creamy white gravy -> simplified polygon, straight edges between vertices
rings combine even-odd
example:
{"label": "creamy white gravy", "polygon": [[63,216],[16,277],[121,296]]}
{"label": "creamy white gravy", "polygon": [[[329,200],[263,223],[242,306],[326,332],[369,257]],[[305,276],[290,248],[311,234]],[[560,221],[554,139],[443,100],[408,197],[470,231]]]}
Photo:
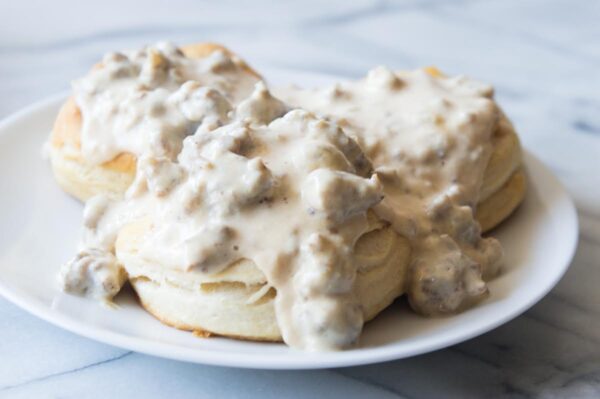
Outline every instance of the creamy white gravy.
{"label": "creamy white gravy", "polygon": [[[84,213],[84,232],[77,256],[61,268],[60,280],[64,290],[110,300],[119,291],[127,276],[113,253],[119,229],[130,222],[151,220],[151,225],[138,254],[147,261],[169,268],[217,273],[238,259],[251,259],[277,291],[275,310],[283,338],[289,345],[311,350],[339,349],[355,343],[363,326],[363,312],[353,289],[357,266],[353,253],[354,244],[368,228],[366,212],[372,208],[412,242],[414,254],[407,290],[412,306],[423,314],[453,313],[481,299],[488,292],[481,273],[494,274],[502,252],[497,240],[482,238],[472,213],[490,151],[490,136],[498,115],[490,88],[463,78],[434,78],[423,71],[395,73],[383,68],[372,70],[366,79],[319,90],[285,89],[278,93],[291,104],[315,111],[331,123],[303,110],[292,110],[270,94],[263,83],[240,77],[237,64],[222,53],[210,61],[189,61],[173,46],[161,44],[130,55],[115,54],[104,57],[103,66],[75,84],[77,102],[83,111],[84,129],[82,144],[84,158],[101,163],[127,150],[138,157],[137,176],[122,200],[98,196],[87,201]],[[373,161],[377,173],[372,176],[372,167],[356,140]],[[338,125],[357,140],[348,137]]]}
{"label": "creamy white gravy", "polygon": [[[184,140],[183,148],[176,160],[147,158],[148,169],[142,168],[122,201],[112,201],[100,196],[88,201],[84,215],[85,234],[81,251],[63,270],[64,274],[88,286],[91,293],[108,298],[118,292],[119,267],[113,255],[116,236],[122,226],[132,221],[150,219],[153,227],[145,236],[138,255],[150,263],[186,271],[193,270],[216,274],[238,259],[251,259],[277,291],[275,302],[277,318],[285,342],[293,346],[313,350],[336,349],[351,345],[359,336],[363,323],[362,310],[353,289],[358,266],[353,255],[354,244],[368,228],[367,211],[383,199],[382,188],[376,176],[359,175],[357,171],[370,169],[357,144],[336,127],[304,111],[294,110],[266,125],[249,119],[225,125],[209,133],[200,131]],[[94,271],[104,271],[101,276]]]}
{"label": "creamy white gravy", "polygon": [[[228,123],[215,129],[207,129],[201,124],[195,134],[185,138],[178,154],[158,152],[148,147],[139,147],[137,176],[122,200],[98,196],[87,201],[84,213],[84,231],[78,255],[61,269],[60,280],[65,290],[108,300],[117,293],[124,281],[124,272],[114,254],[116,239],[121,228],[130,222],[150,220],[153,227],[145,236],[138,255],[149,262],[171,268],[217,274],[238,259],[251,259],[265,275],[270,286],[276,289],[275,309],[283,339],[290,345],[311,350],[338,349],[353,344],[357,339],[363,326],[363,312],[354,291],[354,282],[358,266],[353,253],[354,244],[368,229],[367,211],[383,199],[382,188],[377,177],[371,175],[372,167],[357,144],[334,125],[301,110],[289,111],[285,105],[270,94],[263,83],[257,83],[252,93],[235,106],[224,97]],[[114,134],[99,128],[99,141],[111,139]],[[150,104],[134,103],[145,116]],[[142,134],[146,126],[134,127]],[[201,100],[195,107],[207,108]]]}
{"label": "creamy white gravy", "polygon": [[194,133],[200,125],[206,130],[211,130],[227,122],[230,109],[250,94],[258,78],[248,71],[238,58],[218,49],[206,57],[198,59],[187,58],[173,43],[161,42],[137,51],[107,53],[87,76],[73,82],[74,98],[82,113],[81,148],[83,158],[88,162],[98,164],[109,161],[122,152],[128,152],[135,155],[148,154],[174,159],[181,149],[181,143],[184,137]]}
{"label": "creamy white gravy", "polygon": [[382,66],[370,71],[365,79],[318,89],[283,88],[274,90],[277,96],[292,105],[312,111],[338,124],[357,141],[370,159],[384,187],[385,198],[375,211],[383,218],[392,222],[396,231],[411,240],[413,252],[407,291],[412,308],[423,314],[440,314],[456,312],[477,302],[488,293],[483,277],[493,277],[497,272],[502,253],[499,242],[492,238],[482,238],[480,228],[473,216],[485,168],[491,154],[491,136],[500,112],[492,99],[493,91],[490,86],[462,77],[435,77],[423,70],[396,73]]}

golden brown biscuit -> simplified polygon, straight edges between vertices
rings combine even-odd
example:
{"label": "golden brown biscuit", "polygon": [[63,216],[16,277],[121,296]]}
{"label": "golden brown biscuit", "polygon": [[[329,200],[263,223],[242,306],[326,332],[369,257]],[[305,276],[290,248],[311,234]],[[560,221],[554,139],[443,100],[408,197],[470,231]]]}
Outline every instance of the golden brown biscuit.
{"label": "golden brown biscuit", "polygon": [[526,177],[522,170],[522,153],[518,137],[508,119],[502,114],[492,139],[494,149],[486,168],[475,215],[481,225],[482,231],[486,232],[497,226],[512,214],[524,198],[526,190]]}
{"label": "golden brown biscuit", "polygon": [[[89,164],[81,155],[81,145],[80,141],[82,124],[82,114],[71,96],[61,108],[55,122],[50,138],[50,159],[54,175],[59,185],[68,193],[83,201],[94,195],[101,193],[116,196],[121,196],[133,180],[136,172],[136,156],[130,153],[122,153],[113,159],[100,165]],[[222,51],[229,55],[234,55],[231,51],[220,45],[212,43],[202,43],[184,46],[181,49],[188,58],[203,58],[218,50]],[[244,61],[240,61],[240,65],[248,74],[260,79],[260,75],[247,65]]]}
{"label": "golden brown biscuit", "polygon": [[[523,200],[526,192],[526,177],[522,170],[522,153],[518,136],[512,124],[505,114],[501,111],[499,120],[492,137],[493,151],[485,171],[476,212],[476,218],[480,224],[483,232],[489,231],[508,218]],[[423,68],[434,77],[444,77],[444,73],[434,66]]]}
{"label": "golden brown biscuit", "polygon": [[481,224],[482,231],[486,232],[497,226],[506,219],[513,213],[523,200],[525,196],[527,186],[527,182],[525,174],[522,169],[519,169],[509,178],[507,182],[494,193],[485,200],[479,203],[476,212],[476,220]]}
{"label": "golden brown biscuit", "polygon": [[[200,331],[202,335],[213,334],[243,339],[265,341],[281,341],[281,336],[277,323],[273,302],[276,295],[275,289],[267,287],[266,278],[252,262],[247,260],[238,260],[222,272],[214,275],[193,272],[183,272],[165,268],[161,265],[151,264],[136,255],[145,234],[152,226],[147,222],[139,222],[125,227],[119,234],[116,246],[117,257],[129,274],[130,281],[137,293],[144,308],[162,322],[177,328],[190,331]],[[355,255],[360,266],[356,281],[356,291],[362,303],[365,321],[373,318],[404,292],[404,280],[410,257],[410,247],[408,241],[394,232],[389,225],[370,213],[370,231],[361,237],[355,247]]]}

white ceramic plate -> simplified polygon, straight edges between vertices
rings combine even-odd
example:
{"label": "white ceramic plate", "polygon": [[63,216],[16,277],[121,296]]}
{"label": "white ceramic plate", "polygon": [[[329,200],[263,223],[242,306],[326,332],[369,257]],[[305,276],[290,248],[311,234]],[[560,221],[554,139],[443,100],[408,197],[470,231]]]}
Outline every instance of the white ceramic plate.
{"label": "white ceramic plate", "polygon": [[[19,306],[45,320],[78,334],[113,345],[158,356],[200,363],[253,368],[291,369],[337,367],[379,362],[411,356],[439,349],[468,339],[495,328],[520,314],[542,298],[559,280],[569,265],[576,245],[578,228],[574,205],[555,177],[530,153],[525,158],[530,184],[526,199],[515,215],[494,232],[504,246],[506,254],[506,269],[502,276],[490,284],[491,297],[479,306],[457,316],[433,319],[422,318],[411,312],[402,300],[398,301],[365,327],[360,346],[348,351],[312,354],[300,352],[279,344],[245,342],[222,338],[200,339],[188,333],[164,326],[141,309],[130,290],[117,297],[118,309],[109,309],[89,300],[64,294],[58,290],[55,277],[59,266],[73,255],[79,234],[82,205],[61,191],[54,182],[47,163],[41,158],[40,151],[65,95],[61,95],[31,106],[5,120],[0,127],[0,293]],[[296,82],[307,86],[331,81],[330,77],[295,72],[275,71],[268,75],[275,83]]]}

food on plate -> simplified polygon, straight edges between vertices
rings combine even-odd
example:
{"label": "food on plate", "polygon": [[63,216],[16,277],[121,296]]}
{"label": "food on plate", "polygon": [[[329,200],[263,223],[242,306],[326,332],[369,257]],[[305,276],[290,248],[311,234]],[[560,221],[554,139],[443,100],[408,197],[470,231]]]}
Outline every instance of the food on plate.
{"label": "food on plate", "polygon": [[180,49],[169,43],[162,42],[134,51],[108,53],[86,76],[73,82],[73,94],[62,107],[56,119],[48,145],[51,164],[56,180],[63,189],[83,201],[97,194],[122,195],[135,176],[137,157],[148,151],[158,152],[167,157],[174,158],[181,148],[181,141],[200,127],[210,130],[226,122],[230,107],[237,104],[251,93],[260,76],[242,60],[223,46],[207,43],[185,46]]}
{"label": "food on plate", "polygon": [[[119,231],[116,243],[116,257],[125,269],[145,308],[168,324],[197,331],[207,331],[223,335],[264,340],[285,340],[288,344],[309,349],[333,349],[347,346],[356,341],[364,321],[373,317],[402,293],[410,251],[407,241],[396,233],[371,210],[382,198],[381,185],[357,145],[338,128],[303,111],[294,110],[266,125],[235,123],[221,127],[210,134],[198,134],[186,139],[177,164],[162,164],[160,169],[178,168],[181,181],[163,192],[144,192],[139,199],[129,199],[132,208],[149,210]],[[153,187],[156,176],[144,176],[137,184]]]}
{"label": "food on plate", "polygon": [[[220,47],[190,47],[183,52],[165,42],[128,55],[106,56],[103,64],[114,72],[93,72],[76,84],[70,112],[81,111],[75,124],[63,107],[51,138],[55,176],[65,190],[86,201],[83,219],[84,228],[78,254],[60,269],[60,285],[65,291],[110,301],[129,280],[145,309],[166,324],[203,335],[214,334],[243,339],[277,341],[306,350],[338,350],[357,343],[364,324],[405,293],[413,310],[428,316],[458,313],[482,301],[488,294],[487,281],[499,273],[503,253],[499,241],[481,235],[507,218],[524,198],[526,183],[519,141],[514,129],[493,99],[492,87],[464,77],[448,77],[431,68],[396,72],[383,67],[372,69],[365,78],[314,89],[288,87],[272,90],[245,63]],[[87,172],[64,173],[58,166],[72,146],[78,155],[68,161],[93,172],[97,179],[83,179]],[[139,88],[148,73],[153,76],[151,89]],[[219,62],[206,61],[217,51]],[[106,165],[126,164],[116,171]]]}
{"label": "food on plate", "polygon": [[[446,77],[433,68],[396,72],[382,66],[370,71],[364,79],[336,84],[327,88],[307,90],[292,87],[275,91],[277,95],[292,105],[313,111],[341,126],[347,134],[356,139],[373,165],[383,185],[385,198],[374,210],[378,215],[391,222],[394,229],[411,242],[412,256],[406,291],[412,308],[425,315],[454,313],[471,306],[488,296],[486,281],[498,273],[503,250],[496,239],[481,237],[481,228],[474,214],[480,199],[492,201],[496,191],[502,192],[507,182],[520,177],[521,154],[516,134],[494,101],[492,87],[464,77]],[[511,213],[512,201],[496,201],[500,215]],[[492,227],[496,221],[486,214],[486,223]],[[520,203],[523,193],[519,191],[516,195]]]}
{"label": "food on plate", "polygon": [[[483,154],[482,180],[477,182],[478,187],[476,217],[485,232],[499,224],[517,208],[525,195],[526,181],[522,166],[522,155],[518,137],[510,121],[492,100],[493,87],[463,77],[447,77],[435,68],[429,67],[418,70],[394,72],[384,67],[371,70],[367,77],[359,81],[337,83],[329,87],[308,89],[292,86],[273,89],[276,95],[291,104],[314,112],[336,122],[351,136],[356,139],[377,168],[388,168],[397,161],[405,163],[404,159],[431,156],[437,150],[437,161],[441,168],[446,167],[445,153],[447,147],[453,152],[453,144],[451,134],[460,136],[461,130],[452,132],[445,117],[471,112],[473,117],[478,118],[482,111],[474,108],[465,108],[467,101],[475,100],[479,97],[488,98],[492,109],[488,113],[488,123],[492,124],[491,135],[479,138],[479,144],[491,144],[491,155]],[[467,121],[467,126],[476,123]]]}

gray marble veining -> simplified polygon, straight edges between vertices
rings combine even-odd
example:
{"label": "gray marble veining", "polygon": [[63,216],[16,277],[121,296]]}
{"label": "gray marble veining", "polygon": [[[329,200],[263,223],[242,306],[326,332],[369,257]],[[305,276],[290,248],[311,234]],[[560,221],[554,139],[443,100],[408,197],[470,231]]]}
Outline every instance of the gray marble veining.
{"label": "gray marble veining", "polygon": [[165,38],[181,43],[205,40],[220,41],[235,49],[259,69],[270,66],[331,73],[344,77],[358,77],[376,63],[403,69],[433,64],[450,73],[463,73],[495,84],[498,99],[514,121],[525,146],[535,152],[559,177],[577,202],[582,237],[572,266],[558,286],[542,301],[520,317],[484,335],[450,348],[410,359],[368,366],[318,371],[256,371],[194,365],[150,357],[99,344],[53,327],[0,298],[0,398],[213,397],[291,397],[472,398],[486,397],[529,398],[600,398],[600,167],[600,2],[583,0],[397,1],[308,1],[296,2],[256,1],[243,5],[237,2],[145,1],[143,6],[133,1],[114,0],[92,3],[61,0],[49,2],[27,1],[0,2],[0,118],[50,94],[68,89],[68,80],[80,75],[106,50],[131,47]]}

